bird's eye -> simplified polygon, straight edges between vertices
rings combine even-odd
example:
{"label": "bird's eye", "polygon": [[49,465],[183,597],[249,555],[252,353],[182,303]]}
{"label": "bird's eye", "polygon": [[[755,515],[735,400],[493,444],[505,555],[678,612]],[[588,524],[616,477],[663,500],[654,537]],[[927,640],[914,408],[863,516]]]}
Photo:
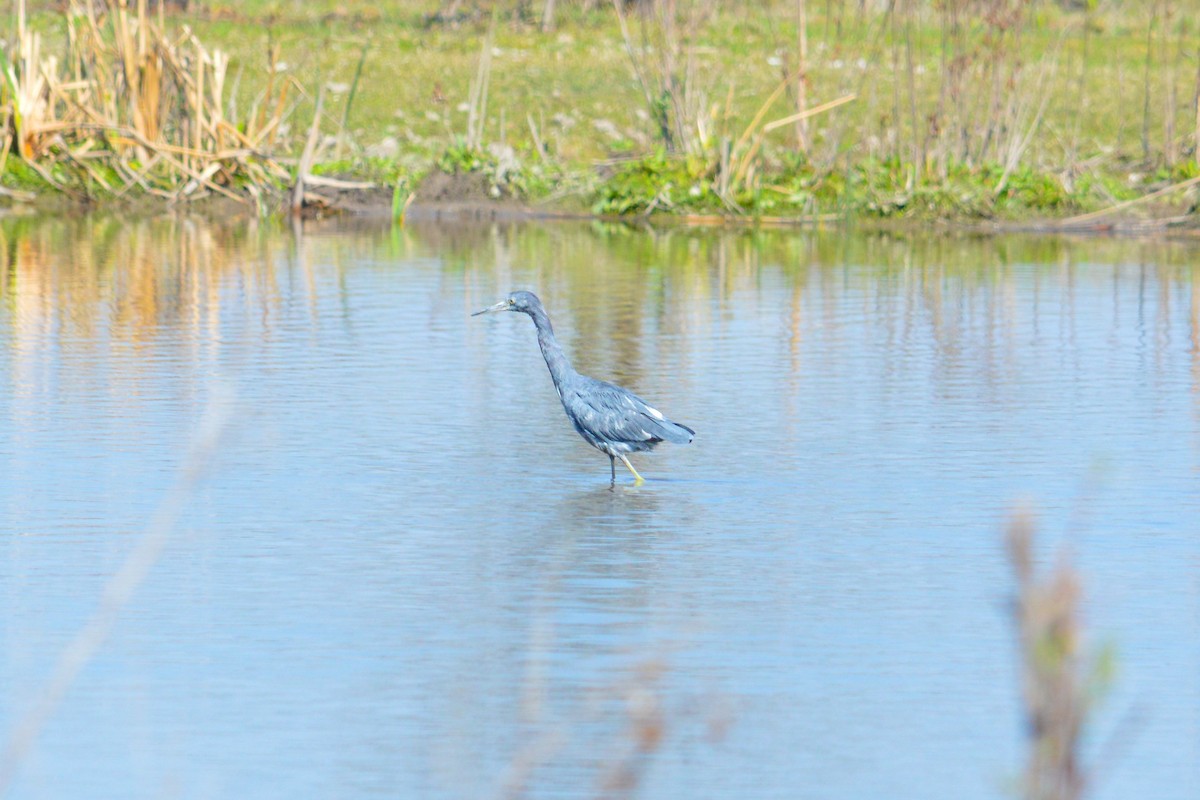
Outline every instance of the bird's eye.
{"label": "bird's eye", "polygon": [[509,298],[508,301],[509,305],[514,305],[515,303],[515,299],[513,298]]}

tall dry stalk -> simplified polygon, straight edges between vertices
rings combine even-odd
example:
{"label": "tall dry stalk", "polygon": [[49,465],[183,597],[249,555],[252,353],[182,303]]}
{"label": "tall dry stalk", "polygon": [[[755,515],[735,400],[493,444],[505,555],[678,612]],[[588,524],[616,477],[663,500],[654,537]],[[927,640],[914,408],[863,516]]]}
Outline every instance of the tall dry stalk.
{"label": "tall dry stalk", "polygon": [[802,116],[807,109],[809,76],[808,71],[808,20],[806,0],[796,0],[797,42],[796,109],[795,136],[797,149],[804,153],[808,153],[811,147],[806,116]]}
{"label": "tall dry stalk", "polygon": [[998,196],[1004,191],[1013,172],[1018,166],[1041,125],[1050,97],[1047,87],[1057,70],[1057,57],[1043,67],[1035,88],[1031,91],[1013,92],[1008,106],[1009,112],[1003,125],[998,150],[998,155],[1003,168],[1001,177],[993,191],[994,196]]}
{"label": "tall dry stalk", "polygon": [[1152,12],[1147,23],[1146,34],[1146,54],[1144,64],[1143,87],[1143,108],[1141,134],[1141,138],[1143,161],[1149,162],[1151,153],[1150,136],[1151,94],[1151,81],[1153,58],[1153,35],[1155,24],[1158,19],[1158,2],[1152,6]]}
{"label": "tall dry stalk", "polygon": [[472,82],[468,101],[468,114],[465,146],[470,150],[479,150],[483,145],[484,133],[486,122],[493,47],[496,23],[496,17],[494,14],[487,34],[482,44],[475,78]]}
{"label": "tall dry stalk", "polygon": [[1079,139],[1081,134],[1083,122],[1089,111],[1088,81],[1087,81],[1091,26],[1091,17],[1093,10],[1089,4],[1084,10],[1081,26],[1082,30],[1082,49],[1079,66],[1077,73],[1076,90],[1079,105],[1078,112],[1074,117],[1072,128],[1071,141],[1067,164],[1068,172],[1074,172],[1080,146]]}
{"label": "tall dry stalk", "polygon": [[[21,0],[18,4],[17,51],[15,59],[10,58],[6,50],[1,54],[4,60],[4,75],[11,98],[8,113],[19,156],[28,159],[33,157],[40,148],[39,140],[48,123],[51,111],[41,57],[41,38],[38,33],[29,31],[26,25],[25,2]],[[50,58],[47,65],[53,70],[55,66],[54,59]]]}
{"label": "tall dry stalk", "polygon": [[715,11],[716,0],[686,0],[686,15],[681,26],[681,14],[676,0],[644,0],[635,11],[639,25],[640,40],[635,40],[624,0],[612,0],[626,52],[658,137],[668,152],[695,152],[701,148],[706,114],[706,95],[697,85],[694,40]]}
{"label": "tall dry stalk", "polygon": [[1196,60],[1197,64],[1195,87],[1193,98],[1194,120],[1193,157],[1193,162],[1200,166],[1200,51],[1198,51]]}
{"label": "tall dry stalk", "polygon": [[1178,55],[1171,59],[1171,43],[1170,32],[1172,16],[1172,7],[1164,2],[1163,24],[1161,28],[1161,39],[1160,46],[1166,66],[1165,75],[1164,100],[1163,155],[1166,166],[1173,169],[1177,160],[1175,127],[1176,121],[1176,74]]}
{"label": "tall dry stalk", "polygon": [[350,84],[340,121],[335,152],[335,160],[341,159],[346,139],[346,133],[349,123],[351,110],[358,91],[363,71],[371,45],[369,40],[363,43],[358,62]]}
{"label": "tall dry stalk", "polygon": [[925,168],[922,137],[918,120],[916,78],[916,68],[914,56],[913,30],[913,11],[911,4],[907,4],[905,20],[905,63],[907,78],[907,87],[909,98],[909,115],[912,143],[911,156],[914,172],[924,172]]}

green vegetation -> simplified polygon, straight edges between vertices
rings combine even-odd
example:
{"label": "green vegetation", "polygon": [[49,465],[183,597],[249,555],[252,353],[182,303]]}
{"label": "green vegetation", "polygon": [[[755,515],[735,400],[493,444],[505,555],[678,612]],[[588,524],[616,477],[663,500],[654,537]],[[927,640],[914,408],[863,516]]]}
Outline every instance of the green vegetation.
{"label": "green vegetation", "polygon": [[[830,215],[981,220],[1069,217],[1129,201],[1196,176],[1199,27],[1196,0],[1072,5],[1008,0],[983,6],[971,0],[886,5],[789,2],[718,4],[715,0],[557,1],[547,23],[545,0],[456,0],[408,2],[249,0],[238,4],[196,0],[162,19],[169,39],[187,27],[209,53],[229,54],[220,102],[206,117],[230,119],[268,161],[237,162],[211,179],[217,186],[244,195],[257,180],[281,191],[307,143],[313,147],[311,174],[371,181],[408,195],[431,170],[483,176],[479,201],[514,197],[530,203],[619,215],[667,213],[826,218]],[[5,45],[6,88],[0,94],[0,127],[7,132],[0,187],[36,190],[49,183],[103,199],[104,173],[86,174],[64,148],[51,149],[33,172],[23,165],[16,131],[20,94],[19,48]],[[47,3],[29,11],[28,27],[43,36],[42,52],[69,64],[71,18],[93,5],[75,0],[66,12]],[[1181,214],[1196,203],[1182,188],[1162,195],[1157,213]],[[318,93],[324,96],[315,142],[308,136]]]}

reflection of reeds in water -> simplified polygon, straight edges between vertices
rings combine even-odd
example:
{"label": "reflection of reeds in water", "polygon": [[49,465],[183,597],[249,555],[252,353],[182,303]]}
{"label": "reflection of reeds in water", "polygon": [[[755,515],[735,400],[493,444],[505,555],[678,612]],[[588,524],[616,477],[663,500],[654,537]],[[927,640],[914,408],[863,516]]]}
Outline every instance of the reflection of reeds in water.
{"label": "reflection of reeds in water", "polygon": [[0,229],[6,281],[0,285],[0,294],[13,312],[16,331],[43,337],[54,331],[64,339],[87,342],[105,328],[113,338],[135,342],[153,337],[163,324],[201,330],[214,322],[212,315],[220,310],[222,277],[237,270],[255,270],[258,261],[242,259],[248,225],[243,222],[210,225],[161,220],[131,223],[115,218],[88,218],[77,220],[19,220]]}
{"label": "reflection of reeds in water", "polygon": [[[778,313],[781,335],[770,355],[791,366],[794,387],[823,367],[817,343],[854,335],[853,319],[872,318],[880,336],[902,348],[929,336],[937,349],[938,380],[947,385],[982,368],[986,380],[1000,388],[1010,379],[1023,353],[1016,336],[1027,327],[1068,334],[1094,317],[1081,313],[1103,269],[1110,280],[1143,282],[1139,295],[1152,301],[1162,330],[1174,325],[1169,314],[1200,332],[1200,303],[1177,302],[1200,291],[1190,249],[1182,245],[1094,240],[1083,253],[1066,241],[1041,237],[978,240],[970,237],[845,236],[779,231],[702,231],[680,228],[645,233],[602,226],[480,226],[465,228],[412,226],[400,232],[380,221],[352,236],[296,236],[276,224],[247,219],[219,221],[158,219],[132,222],[99,216],[82,220],[11,218],[0,223],[0,301],[8,307],[19,351],[35,352],[50,345],[86,351],[105,339],[136,344],[157,339],[165,328],[192,342],[210,341],[229,302],[258,304],[265,331],[271,328],[283,293],[281,263],[296,271],[311,315],[319,314],[321,282],[313,270],[372,269],[365,262],[395,264],[410,258],[440,260],[440,296],[462,298],[464,312],[492,302],[497,291],[534,288],[548,304],[580,370],[624,380],[650,396],[692,396],[696,387],[664,385],[670,375],[688,375],[696,341],[714,340],[728,321],[745,314]],[[1200,345],[1186,349],[1200,395]],[[1168,357],[1169,339],[1149,337],[1157,360]],[[791,300],[779,310],[772,295],[782,289]],[[859,297],[859,310],[848,319],[847,297]],[[362,266],[352,266],[356,252],[370,253]],[[1097,266],[1145,263],[1137,279],[1131,266]],[[1114,315],[1122,301],[1114,294]]]}
{"label": "reflection of reeds in water", "polygon": [[[930,335],[939,354],[934,364],[946,385],[981,368],[993,386],[1010,382],[1023,353],[1017,337],[1024,327],[1073,335],[1095,317],[1083,312],[1098,281],[1145,281],[1137,296],[1154,299],[1158,314],[1183,313],[1200,332],[1200,302],[1174,309],[1178,292],[1193,293],[1200,274],[1188,244],[1094,238],[1082,249],[1074,240],[1042,236],[977,237],[795,232],[791,230],[704,230],[682,227],[637,231],[623,226],[513,225],[461,228],[415,224],[406,230],[405,253],[440,259],[462,288],[471,310],[494,301],[493,294],[519,288],[536,290],[555,315],[555,325],[582,372],[620,377],[650,395],[657,391],[661,365],[672,365],[671,374],[686,374],[694,341],[720,337],[716,329],[738,315],[761,313],[775,306],[771,294],[786,286],[792,300],[780,327],[791,332],[773,353],[796,371],[821,369],[804,336],[818,330],[825,341],[851,335],[862,318],[875,319],[885,340],[901,345]],[[1117,292],[1112,299],[1113,325],[1125,324],[1119,311],[1127,292]],[[1193,389],[1200,395],[1200,348],[1188,349],[1197,380]],[[1167,341],[1157,337],[1148,341],[1159,357],[1167,356]],[[845,306],[850,295],[860,298],[859,314]],[[986,338],[971,334],[986,328]]]}
{"label": "reflection of reeds in water", "polygon": [[[500,225],[457,228],[416,224],[408,232],[407,249],[414,254],[435,255],[450,268],[463,270],[477,300],[487,300],[496,289],[529,288],[559,295],[558,308],[570,307],[572,316],[586,318],[586,306],[616,307],[649,298],[660,328],[679,330],[702,323],[708,315],[694,313],[713,304],[723,309],[735,296],[761,291],[764,272],[778,273],[785,285],[817,281],[832,300],[839,287],[857,287],[881,293],[893,293],[899,288],[918,290],[922,303],[936,303],[955,287],[970,293],[1008,287],[1023,277],[1045,284],[1047,289],[1076,284],[1095,276],[1095,265],[1145,262],[1157,283],[1190,286],[1195,274],[1186,244],[1093,239],[1082,252],[1072,240],[1042,236],[975,237],[890,234],[853,235],[772,230],[715,231],[681,227],[635,231],[623,226],[593,225],[585,229],[570,225]],[[589,335],[636,336],[647,322],[645,310],[626,321],[630,330],[589,331]],[[494,284],[481,295],[480,282],[485,279]]]}
{"label": "reflection of reeds in water", "polygon": [[[157,326],[177,323],[194,328],[213,323],[223,301],[219,286],[230,276],[240,276],[248,298],[268,311],[278,302],[277,265],[281,258],[306,272],[304,285],[316,291],[306,271],[325,261],[342,270],[358,250],[391,263],[410,258],[437,258],[447,297],[464,287],[467,307],[493,301],[495,291],[531,287],[556,311],[582,370],[602,366],[606,375],[643,378],[644,362],[686,364],[689,340],[705,335],[730,314],[754,312],[763,293],[787,286],[793,303],[785,320],[793,348],[800,348],[804,326],[835,332],[842,323],[847,289],[863,294],[864,309],[887,303],[886,323],[898,339],[927,322],[950,361],[961,348],[964,307],[985,311],[997,339],[1036,310],[1016,305],[1016,285],[1028,282],[1039,297],[1058,298],[1067,319],[1074,319],[1079,288],[1097,280],[1098,268],[1115,278],[1132,268],[1096,266],[1146,263],[1141,273],[1162,315],[1177,292],[1195,293],[1197,272],[1187,246],[1156,243],[1093,241],[1083,255],[1067,241],[1043,237],[977,238],[825,235],[787,231],[702,231],[684,228],[645,232],[599,226],[414,226],[395,232],[383,222],[363,226],[359,235],[327,237],[295,236],[277,225],[250,219],[207,221],[200,218],[130,221],[109,217],[74,219],[10,218],[0,223],[0,300],[15,311],[18,324],[87,335],[104,325],[118,338],[137,341]],[[1200,331],[1200,302],[1179,307]],[[810,322],[798,322],[806,306]],[[1200,345],[1189,350],[1200,361]]]}
{"label": "reflection of reeds in water", "polygon": [[[302,293],[312,316],[319,314],[320,275],[339,275],[360,255],[368,253],[377,258],[380,249],[395,249],[394,233],[384,222],[358,236],[317,237],[278,223],[242,217],[211,220],[200,217],[128,220],[117,216],[98,216],[69,219],[58,217],[13,217],[0,220],[0,302],[7,310],[0,323],[11,325],[17,350],[33,352],[42,347],[78,350],[125,343],[135,346],[172,341],[222,343],[217,330],[223,316],[252,307],[264,335],[270,334],[286,293]],[[289,284],[289,271],[298,278]]]}
{"label": "reflection of reeds in water", "polygon": [[[554,666],[583,644],[576,634],[560,635],[563,605],[611,610],[622,617],[639,618],[655,609],[655,593],[633,589],[612,593],[610,581],[629,588],[654,584],[660,566],[650,541],[669,535],[687,514],[679,499],[621,487],[604,486],[561,496],[556,514],[530,548],[530,557],[512,565],[524,581],[535,575],[540,588],[529,608],[530,641],[524,654],[524,679],[520,688],[522,734],[497,783],[496,797],[512,799],[539,795],[545,773],[568,771],[578,791],[595,798],[624,798],[637,796],[656,760],[677,758],[679,749],[699,739],[713,744],[723,739],[733,721],[733,700],[718,690],[690,696],[680,691],[681,674],[673,655],[687,648],[688,630],[678,630],[654,643],[622,654],[619,666],[594,683],[554,677],[565,674]],[[606,636],[588,645],[613,656]],[[664,500],[672,507],[668,513],[661,507]]]}
{"label": "reflection of reeds in water", "polygon": [[[594,790],[596,798],[621,798],[635,795],[649,766],[665,745],[669,728],[682,720],[667,709],[664,699],[670,672],[670,665],[664,659],[651,657],[640,661],[629,676],[610,689],[611,696],[619,705],[620,725],[609,750],[598,763]],[[509,800],[527,796],[535,788],[537,771],[553,761],[571,737],[570,726],[542,725],[543,729],[534,735],[517,751],[501,779],[497,796]],[[706,717],[711,740],[723,737],[728,723],[724,707],[717,703]],[[544,692],[546,687],[536,687],[536,691]]]}

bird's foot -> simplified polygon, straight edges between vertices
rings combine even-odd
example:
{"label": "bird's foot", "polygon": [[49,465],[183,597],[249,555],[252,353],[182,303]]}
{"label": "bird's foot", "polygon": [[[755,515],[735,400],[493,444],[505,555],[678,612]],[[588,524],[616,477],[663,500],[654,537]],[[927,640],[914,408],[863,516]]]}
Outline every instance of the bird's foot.
{"label": "bird's foot", "polygon": [[639,486],[644,483],[644,479],[634,468],[625,455],[620,455],[623,462],[634,476],[635,478],[635,486]]}

